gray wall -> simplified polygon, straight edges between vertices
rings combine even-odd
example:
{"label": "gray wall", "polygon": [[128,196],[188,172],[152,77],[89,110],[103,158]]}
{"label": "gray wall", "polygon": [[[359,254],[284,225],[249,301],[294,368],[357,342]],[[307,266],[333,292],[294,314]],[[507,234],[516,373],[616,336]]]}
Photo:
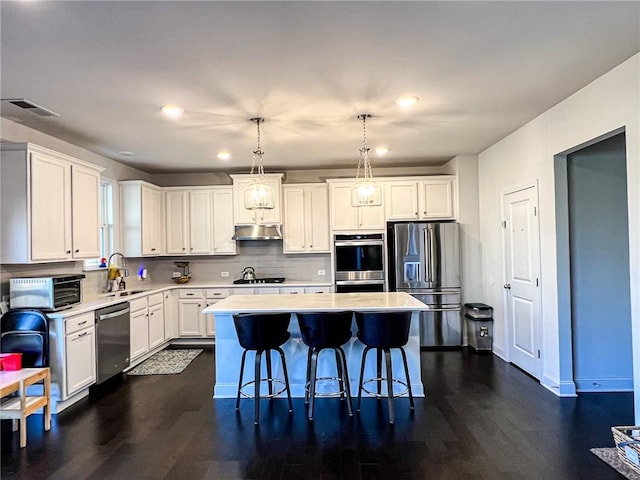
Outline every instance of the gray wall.
{"label": "gray wall", "polygon": [[571,154],[567,155],[567,170],[569,209],[570,270],[574,380],[578,391],[632,390],[633,382],[629,277],[629,259],[625,143],[624,134],[620,134]]}

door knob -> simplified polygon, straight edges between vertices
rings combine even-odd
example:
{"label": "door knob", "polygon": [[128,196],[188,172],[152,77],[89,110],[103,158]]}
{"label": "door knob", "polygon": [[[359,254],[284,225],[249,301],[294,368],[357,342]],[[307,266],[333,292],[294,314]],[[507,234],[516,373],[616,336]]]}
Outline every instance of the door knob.
{"label": "door knob", "polygon": [[505,283],[503,287],[506,289],[511,289],[511,286],[508,282],[506,285]]}

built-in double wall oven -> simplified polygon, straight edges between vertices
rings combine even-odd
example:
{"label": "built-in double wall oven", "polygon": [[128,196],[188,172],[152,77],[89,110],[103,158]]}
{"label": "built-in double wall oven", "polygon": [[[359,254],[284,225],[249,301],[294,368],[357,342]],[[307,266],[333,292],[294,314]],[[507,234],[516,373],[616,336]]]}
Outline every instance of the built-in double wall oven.
{"label": "built-in double wall oven", "polygon": [[385,290],[385,254],[384,237],[382,233],[373,233],[369,234],[334,234],[334,262],[335,270],[334,275],[337,293],[357,292],[381,292]]}

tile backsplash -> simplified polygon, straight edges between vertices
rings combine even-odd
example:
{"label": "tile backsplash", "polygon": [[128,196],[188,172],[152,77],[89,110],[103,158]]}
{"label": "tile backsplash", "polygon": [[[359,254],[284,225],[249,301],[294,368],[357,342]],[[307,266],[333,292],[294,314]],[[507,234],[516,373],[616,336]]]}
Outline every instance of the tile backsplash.
{"label": "tile backsplash", "polygon": [[[254,268],[258,277],[284,277],[288,280],[323,282],[331,282],[331,265],[330,254],[282,254],[282,241],[246,241],[237,243],[237,255],[219,256],[128,258],[129,277],[125,279],[128,288],[139,288],[152,283],[170,283],[173,271],[180,271],[173,261],[189,261],[193,282],[230,283],[235,279],[241,278],[241,270],[249,265]],[[63,262],[58,263],[27,265],[2,265],[0,290],[2,295],[8,295],[8,282],[11,277],[71,273],[85,273],[84,292],[86,296],[102,293],[106,286],[107,271],[82,271],[83,262]],[[147,268],[149,276],[147,280],[140,281],[136,275],[141,265]],[[323,277],[317,274],[318,270],[323,270],[327,273]],[[229,277],[222,277],[222,272],[229,272]]]}

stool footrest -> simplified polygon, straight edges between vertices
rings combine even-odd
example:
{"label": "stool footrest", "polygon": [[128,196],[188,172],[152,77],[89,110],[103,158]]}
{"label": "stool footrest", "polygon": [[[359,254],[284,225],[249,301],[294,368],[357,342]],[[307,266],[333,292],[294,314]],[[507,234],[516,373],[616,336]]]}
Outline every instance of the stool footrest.
{"label": "stool footrest", "polygon": [[[279,395],[287,390],[285,381],[280,379],[261,378],[259,383],[266,382],[276,383],[283,386],[282,388],[276,392],[269,394],[261,394],[260,397],[263,398],[271,398],[275,397]],[[255,398],[255,395],[246,393],[242,390],[250,385],[254,385],[256,381],[252,380],[243,384],[242,385],[239,392],[242,397],[249,398]]]}
{"label": "stool footrest", "polygon": [[[380,382],[384,382],[383,385],[386,386],[387,377],[380,377],[378,378],[372,378],[367,380],[362,383],[362,390],[374,397],[379,398],[387,398],[388,394],[373,392],[366,388],[365,385],[372,382],[376,381]],[[403,391],[396,393],[391,391],[391,397],[398,397],[403,396],[409,392],[408,384],[404,381],[397,379],[392,379],[392,382],[399,384],[405,387]]]}
{"label": "stool footrest", "polygon": [[[315,391],[315,397],[341,397],[347,393],[346,389],[332,392],[321,392]],[[316,383],[320,381],[334,381],[339,382],[345,380],[340,377],[316,377]],[[307,382],[305,388],[306,393],[310,395],[310,382]]]}

